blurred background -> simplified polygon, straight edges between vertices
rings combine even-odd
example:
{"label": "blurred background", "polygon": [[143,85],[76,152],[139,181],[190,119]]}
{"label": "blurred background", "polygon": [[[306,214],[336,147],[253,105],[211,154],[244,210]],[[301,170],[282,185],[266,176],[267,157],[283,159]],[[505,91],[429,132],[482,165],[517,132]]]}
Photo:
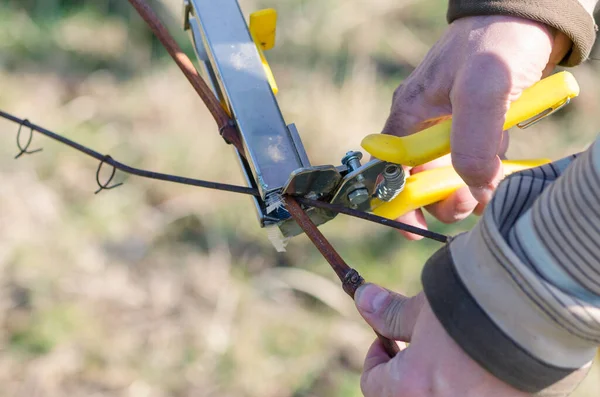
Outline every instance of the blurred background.
{"label": "blurred background", "polygon": [[[328,265],[304,236],[292,240],[286,253],[277,254],[260,229],[249,197],[130,177],[118,172],[115,181],[125,185],[94,196],[97,162],[40,135],[34,135],[31,148],[44,147],[42,152],[14,160],[16,125],[0,119],[0,396],[115,396],[132,397],[187,396],[256,397],[360,396],[359,380],[363,357],[374,336],[358,316],[350,299],[345,296]],[[224,144],[202,102],[125,0],[1,0],[0,5],[0,108],[57,132],[136,167],[241,185],[242,179],[231,148]],[[287,122],[296,122],[313,164],[337,164],[347,150],[358,149],[362,136],[380,131],[389,108],[393,89],[411,72],[445,28],[445,0],[241,0],[244,13],[271,6],[279,11],[277,47],[267,54],[280,87],[278,99]],[[419,291],[421,265],[440,246],[432,241],[406,242],[395,231],[341,216],[321,228],[344,258],[368,279],[408,295]],[[590,62],[573,70],[582,88],[581,96],[564,110],[528,130],[514,132],[509,153],[511,158],[562,157],[585,148],[596,136],[600,122],[600,62]],[[182,31],[180,0],[156,0],[151,3],[190,56],[194,56],[187,35]],[[600,372],[596,366],[575,397],[598,396]],[[431,228],[448,234],[468,230],[475,221],[474,217],[451,227],[431,221]]]}

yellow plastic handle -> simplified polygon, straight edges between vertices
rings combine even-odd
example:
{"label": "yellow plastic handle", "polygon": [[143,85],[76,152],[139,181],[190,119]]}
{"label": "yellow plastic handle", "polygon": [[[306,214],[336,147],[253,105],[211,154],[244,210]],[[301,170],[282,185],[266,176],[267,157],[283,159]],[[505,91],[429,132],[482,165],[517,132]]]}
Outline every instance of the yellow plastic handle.
{"label": "yellow plastic handle", "polygon": [[[452,166],[446,166],[417,173],[408,177],[404,189],[396,198],[389,202],[382,202],[376,199],[372,201],[373,213],[380,216],[390,219],[395,219],[411,211],[437,202],[446,198],[456,190],[461,187],[466,186],[464,182],[454,170]],[[539,166],[551,162],[547,159],[534,159],[536,160],[503,161],[504,174],[507,175],[521,170]]]}
{"label": "yellow plastic handle", "polygon": [[[414,166],[426,163],[444,155],[450,153],[451,118],[439,124],[411,135],[403,137],[379,134],[369,135],[362,140],[362,147],[373,156],[381,160],[409,166]],[[507,113],[504,128],[506,130],[518,124],[541,114],[547,114],[550,109],[554,110],[565,104],[570,99],[576,97],[579,93],[579,87],[573,75],[568,72],[559,72],[540,81],[523,91],[522,95],[512,103]]]}

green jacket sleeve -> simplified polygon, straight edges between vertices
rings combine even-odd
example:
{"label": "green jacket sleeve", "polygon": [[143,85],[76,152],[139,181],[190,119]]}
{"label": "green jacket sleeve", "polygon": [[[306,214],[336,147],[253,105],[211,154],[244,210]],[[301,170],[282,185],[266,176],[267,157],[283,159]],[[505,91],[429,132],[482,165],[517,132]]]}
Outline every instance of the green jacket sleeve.
{"label": "green jacket sleeve", "polygon": [[530,1],[522,0],[450,0],[447,17],[449,23],[462,17],[482,15],[506,15],[519,17],[540,22],[557,29],[567,35],[571,40],[573,45],[570,51],[560,63],[564,66],[574,66],[586,60],[589,55],[596,38],[597,28],[592,14],[598,0],[534,0]]}

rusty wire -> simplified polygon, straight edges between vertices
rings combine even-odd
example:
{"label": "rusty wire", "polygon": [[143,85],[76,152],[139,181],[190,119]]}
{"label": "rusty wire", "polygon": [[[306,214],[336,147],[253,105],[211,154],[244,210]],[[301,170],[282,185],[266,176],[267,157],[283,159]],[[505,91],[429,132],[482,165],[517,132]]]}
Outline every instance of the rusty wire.
{"label": "rusty wire", "polygon": [[[100,161],[96,173],[96,181],[98,188],[95,193],[105,190],[109,190],[122,185],[122,183],[111,184],[117,169],[125,173],[142,177],[175,183],[256,196],[260,196],[258,190],[254,188],[190,178],[146,170],[130,166],[114,159],[109,155],[102,154],[63,136],[30,122],[28,119],[22,119],[0,110],[1,117],[19,124],[17,139],[19,152],[14,158],[18,158],[25,154],[32,154],[41,151],[41,149],[29,150],[32,140],[32,133],[35,131],[77,150]],[[334,213],[340,213],[396,229],[412,233],[437,241],[444,243],[448,240],[447,236],[411,225],[364,212],[322,201],[314,200],[302,197],[295,197],[304,206],[321,208]],[[105,164],[113,167],[105,183],[100,181],[101,170]],[[31,134],[23,147],[20,143],[19,136],[22,132],[23,127],[28,128]]]}
{"label": "rusty wire", "polygon": [[[19,124],[19,133],[23,127],[29,128],[31,131],[35,131],[66,145],[100,161],[97,172],[97,182],[100,189],[97,192],[115,187],[117,185],[109,185],[114,176],[114,169],[120,170],[126,173],[146,178],[166,181],[175,183],[220,190],[256,196],[259,194],[257,190],[252,188],[184,177],[135,168],[115,160],[111,156],[102,154],[72,140],[42,127],[32,123],[26,119],[21,119],[15,116],[0,110],[0,117],[1,117]],[[104,164],[112,166],[113,170],[107,182],[101,183],[99,179],[100,169]],[[40,150],[31,151],[27,150],[31,141],[31,135],[25,147],[19,145],[20,153],[15,157],[18,158],[22,154],[31,154]]]}

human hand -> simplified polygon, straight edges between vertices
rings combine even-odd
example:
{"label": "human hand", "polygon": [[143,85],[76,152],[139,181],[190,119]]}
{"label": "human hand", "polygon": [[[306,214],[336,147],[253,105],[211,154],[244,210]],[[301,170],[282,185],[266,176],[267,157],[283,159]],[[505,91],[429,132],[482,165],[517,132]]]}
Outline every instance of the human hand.
{"label": "human hand", "polygon": [[496,378],[473,361],[451,338],[442,327],[432,311],[423,293],[411,298],[407,298],[372,284],[365,284],[356,291],[355,299],[358,310],[368,323],[377,331],[386,337],[404,342],[410,342],[410,346],[402,345],[403,350],[391,360],[377,339],[371,347],[365,360],[361,382],[361,388],[365,397],[476,397],[524,397],[529,395],[517,390]]}
{"label": "human hand", "polygon": [[[480,213],[503,175],[501,160],[508,145],[508,136],[502,132],[506,112],[511,102],[517,99],[522,91],[550,73],[571,47],[571,42],[565,35],[543,24],[515,17],[501,16],[477,16],[458,19],[450,25],[443,37],[434,45],[422,62],[404,82],[395,91],[390,115],[382,132],[388,134],[402,136],[417,132],[452,114],[451,155],[409,170],[414,173],[452,163],[455,169],[468,186],[459,190],[443,201],[425,208],[442,222],[449,223],[463,219],[475,210]],[[426,223],[421,209],[402,216],[400,220],[426,229]],[[408,239],[420,239],[416,235],[404,233]]]}

